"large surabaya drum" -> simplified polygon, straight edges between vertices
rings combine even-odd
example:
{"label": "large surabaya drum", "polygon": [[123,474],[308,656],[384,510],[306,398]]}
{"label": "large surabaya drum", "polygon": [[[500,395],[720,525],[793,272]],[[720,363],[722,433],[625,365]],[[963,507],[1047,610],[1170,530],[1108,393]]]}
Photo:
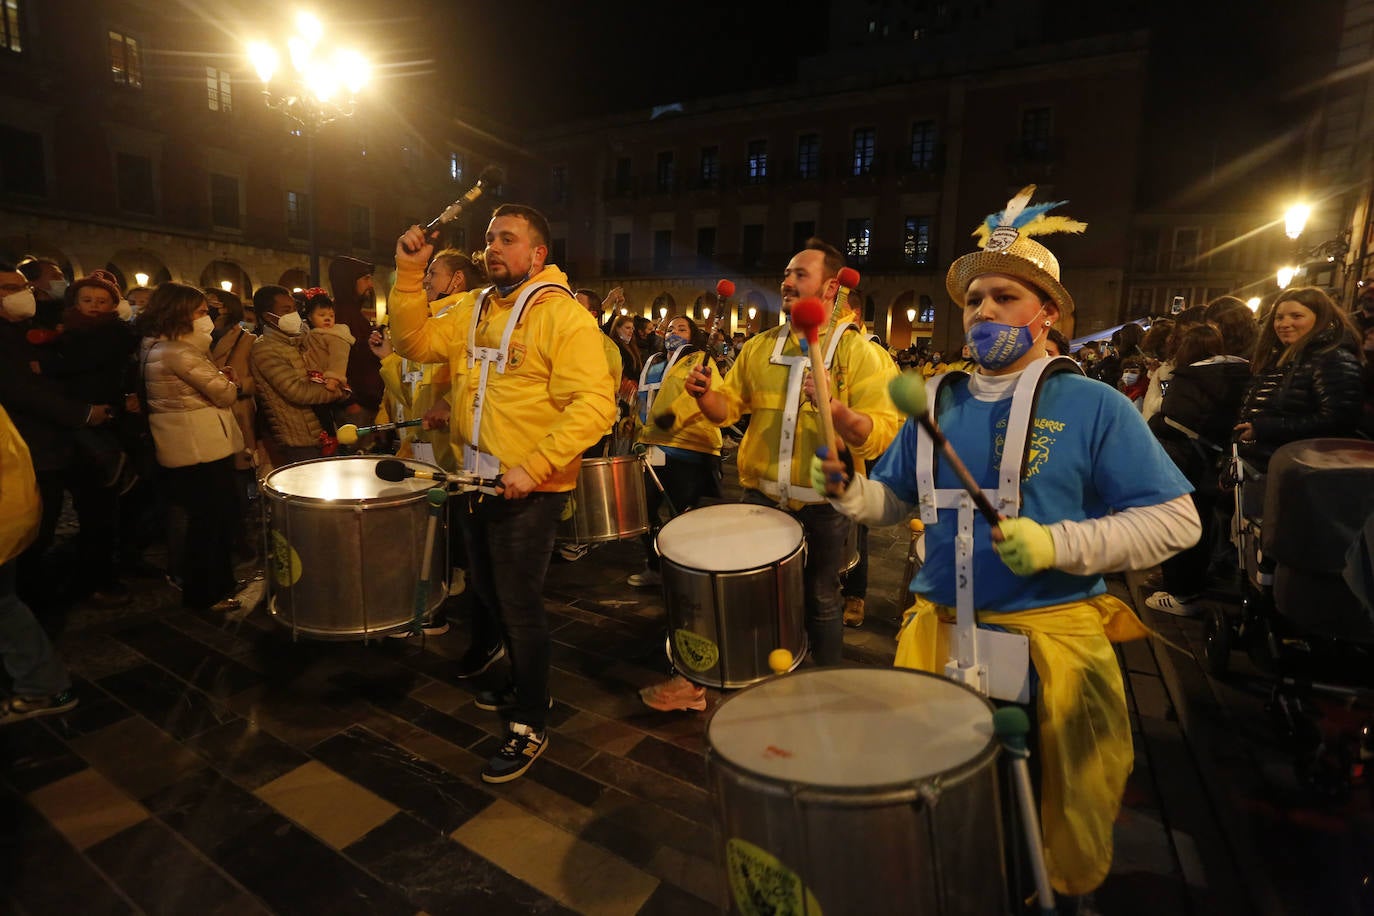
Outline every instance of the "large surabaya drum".
{"label": "large surabaya drum", "polygon": [[646,533],[650,527],[641,459],[636,456],[611,458],[583,459],[577,486],[573,494],[570,517],[559,523],[556,535],[557,541],[585,544],[606,542],[627,539]]}
{"label": "large surabaya drum", "polygon": [[1009,911],[996,761],[1000,746],[994,736],[991,703],[970,688],[927,673],[895,668],[823,668],[769,679],[724,701],[707,722],[707,777],[718,812],[731,913],[747,916],[780,913],[810,916],[985,916]]}
{"label": "large surabaya drum", "polygon": [[721,688],[741,688],[771,675],[767,660],[773,649],[788,649],[799,664],[808,647],[804,621],[804,582],[805,545],[803,528],[792,516],[775,508],[748,504],[721,504],[699,508],[675,517],[659,531],[656,540],[669,624],[668,655],[679,673],[696,683]]}
{"label": "large surabaya drum", "polygon": [[[271,472],[261,483],[267,509],[264,530],[270,562],[269,611],[276,620],[299,636],[321,639],[365,639],[399,630],[412,622],[430,515],[426,492],[435,485],[433,481],[411,478],[392,483],[378,478],[376,468],[382,457],[352,456],[314,460],[288,465]],[[447,596],[447,551],[445,514],[439,514],[440,533],[432,547],[429,584],[425,597],[425,612],[437,609]],[[414,469],[444,473],[438,467],[411,460],[402,463]]]}

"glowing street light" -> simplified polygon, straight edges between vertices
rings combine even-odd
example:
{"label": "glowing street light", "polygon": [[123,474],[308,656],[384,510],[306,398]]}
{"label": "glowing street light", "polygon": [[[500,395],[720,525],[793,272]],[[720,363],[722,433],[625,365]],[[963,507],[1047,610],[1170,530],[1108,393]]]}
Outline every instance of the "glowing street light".
{"label": "glowing street light", "polygon": [[1297,268],[1290,266],[1285,266],[1278,269],[1276,276],[1277,283],[1280,289],[1286,289],[1297,272]]}
{"label": "glowing street light", "polygon": [[909,323],[914,324],[917,314],[917,310],[914,308],[908,308],[906,311],[906,315]]}
{"label": "glowing street light", "polygon": [[1285,231],[1288,238],[1295,240],[1302,234],[1312,209],[1310,205],[1300,203],[1290,206],[1284,215]]}
{"label": "glowing street light", "polygon": [[1252,312],[1257,312],[1262,300],[1257,295],[1246,300],[1246,304]]}
{"label": "glowing street light", "polygon": [[704,319],[710,319],[711,310],[709,306],[702,306],[702,315]]}
{"label": "glowing street light", "polygon": [[747,312],[748,316],[751,321],[755,319],[757,315],[757,308],[753,306],[750,306]]}
{"label": "glowing street light", "polygon": [[661,306],[659,310],[660,319],[666,318],[668,310],[666,306]]}
{"label": "glowing street light", "polygon": [[137,285],[140,286],[146,287],[150,279],[149,274],[142,272],[137,272],[133,275]]}
{"label": "glowing street light", "polygon": [[230,280],[221,280],[220,285],[221,289],[226,292],[232,292],[233,286],[233,282]]}
{"label": "glowing street light", "polygon": [[306,214],[309,244],[310,283],[317,286],[320,278],[317,215],[319,199],[317,173],[316,140],[320,129],[338,119],[351,117],[355,109],[355,98],[368,82],[371,68],[360,53],[350,50],[338,50],[327,56],[322,53],[323,23],[311,13],[301,12],[295,18],[296,34],[286,39],[285,48],[290,67],[283,71],[280,66],[282,55],[277,47],[262,41],[249,42],[246,53],[263,85],[263,97],[268,108],[285,114],[297,127],[293,132],[306,137],[309,205]]}

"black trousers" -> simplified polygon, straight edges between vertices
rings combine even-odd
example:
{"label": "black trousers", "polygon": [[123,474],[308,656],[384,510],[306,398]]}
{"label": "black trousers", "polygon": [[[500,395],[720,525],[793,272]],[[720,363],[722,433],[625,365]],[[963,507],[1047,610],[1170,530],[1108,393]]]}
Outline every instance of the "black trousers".
{"label": "black trousers", "polygon": [[[705,498],[719,498],[721,494],[719,460],[716,456],[706,456],[706,460],[699,462],[687,461],[667,455],[665,465],[653,468],[665,491],[673,513],[681,513],[694,508]],[[654,547],[654,540],[665,522],[661,516],[665,501],[664,496],[646,470],[645,475],[646,503],[651,529],[643,538],[647,559],[647,567],[652,570],[659,570],[659,557]]]}
{"label": "black trousers", "polygon": [[238,514],[234,459],[230,456],[219,460],[184,467],[166,469],[166,479],[172,505],[184,513],[186,520],[185,549],[183,567],[183,605],[189,607],[207,607],[234,594],[235,588],[232,554],[236,532],[241,524]]}

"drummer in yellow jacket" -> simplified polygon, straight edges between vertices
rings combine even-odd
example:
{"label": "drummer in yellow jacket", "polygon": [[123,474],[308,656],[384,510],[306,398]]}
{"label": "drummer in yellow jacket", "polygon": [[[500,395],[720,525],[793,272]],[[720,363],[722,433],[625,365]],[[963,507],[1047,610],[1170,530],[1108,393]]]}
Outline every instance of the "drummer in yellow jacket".
{"label": "drummer in yellow jacket", "polygon": [[400,355],[423,362],[448,361],[453,381],[452,441],[464,471],[482,478],[499,478],[494,496],[468,492],[459,498],[477,616],[473,643],[459,664],[459,676],[477,675],[505,654],[510,654],[512,685],[505,690],[478,695],[477,706],[507,714],[507,740],[481,771],[484,781],[498,783],[519,778],[546,747],[550,639],[542,592],[559,516],[578,478],[581,455],[614,419],[616,380],[609,373],[595,323],[571,296],[564,273],[546,261],[550,234],[546,218],[532,207],[507,203],[496,209],[487,230],[483,261],[492,284],[472,305],[459,305],[451,317],[431,318],[421,280],[432,251],[421,228],[414,225],[399,238],[395,252],[397,276],[389,301],[394,346]]}
{"label": "drummer in yellow jacket", "polygon": [[[694,366],[684,388],[698,400],[702,414],[719,426],[733,424],[746,412],[752,416],[736,458],[745,501],[777,506],[793,514],[804,527],[808,551],[805,573],[806,626],[812,655],[818,665],[840,664],[843,641],[840,574],[850,522],[810,488],[809,463],[821,441],[819,414],[811,401],[802,395],[808,358],[802,355],[798,339],[789,324],[756,335],[745,344],[730,372],[719,381]],[[820,341],[821,348],[834,350],[829,359],[832,392],[831,409],[836,433],[843,438],[858,467],[882,454],[894,438],[902,420],[887,394],[888,380],[896,375],[896,366],[858,332],[857,316],[848,310],[836,320],[834,333]],[[783,312],[788,313],[802,298],[817,297],[833,309],[844,259],[837,249],[814,237],[788,263],[781,286]]]}

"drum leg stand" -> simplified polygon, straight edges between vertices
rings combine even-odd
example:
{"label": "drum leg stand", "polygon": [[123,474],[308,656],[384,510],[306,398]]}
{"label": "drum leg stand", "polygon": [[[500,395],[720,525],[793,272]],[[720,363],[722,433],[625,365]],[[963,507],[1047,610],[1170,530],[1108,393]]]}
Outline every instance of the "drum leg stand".
{"label": "drum leg stand", "polygon": [[414,600],[414,612],[408,629],[413,635],[421,633],[426,612],[433,562],[433,555],[439,519],[443,515],[448,495],[447,490],[439,486],[428,490],[427,499],[429,505],[428,520],[420,578],[417,584]]}
{"label": "drum leg stand", "polygon": [[663,504],[667,509],[670,519],[678,514],[662,483],[648,459],[647,452],[643,444],[635,444],[634,451],[639,457],[645,470],[662,496]]}
{"label": "drum leg stand", "polygon": [[997,710],[993,717],[994,730],[1003,743],[1004,749],[1007,753],[1017,802],[1025,832],[1028,851],[1036,885],[1037,903],[1041,916],[1054,916],[1056,909],[1054,894],[1049,882],[1044,856],[1043,839],[1029,773],[1026,737],[1030,727],[1029,720],[1024,711],[1015,705]]}

